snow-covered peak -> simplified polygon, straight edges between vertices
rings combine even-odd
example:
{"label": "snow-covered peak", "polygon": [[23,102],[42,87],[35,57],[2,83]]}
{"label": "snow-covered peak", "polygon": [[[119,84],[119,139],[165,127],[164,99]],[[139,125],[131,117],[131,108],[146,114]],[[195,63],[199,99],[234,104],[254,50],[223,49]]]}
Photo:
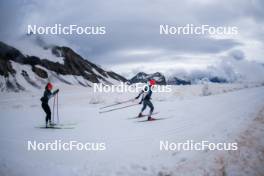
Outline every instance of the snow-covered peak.
{"label": "snow-covered peak", "polygon": [[[34,46],[39,49],[39,54],[36,49],[35,55],[30,55],[23,53],[23,54],[17,49],[0,42],[0,76],[4,78],[0,81],[0,89],[4,87],[13,91],[26,90],[30,90],[32,86],[34,88],[39,88],[43,86],[48,82],[54,82],[73,85],[80,85],[86,87],[91,87],[93,83],[114,84],[118,82],[124,82],[127,80],[125,78],[111,71],[111,72],[106,71],[99,67],[95,64],[86,60],[79,55],[69,47],[65,47],[53,46],[44,47],[43,48],[44,44]],[[42,54],[45,55],[44,59]]]}

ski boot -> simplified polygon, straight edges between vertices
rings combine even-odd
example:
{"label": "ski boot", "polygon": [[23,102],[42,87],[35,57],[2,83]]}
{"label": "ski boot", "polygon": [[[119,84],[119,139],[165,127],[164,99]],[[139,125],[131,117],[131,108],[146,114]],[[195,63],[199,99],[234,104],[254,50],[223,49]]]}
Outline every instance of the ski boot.
{"label": "ski boot", "polygon": [[139,113],[138,116],[138,118],[143,117],[142,113]]}
{"label": "ski boot", "polygon": [[148,121],[151,121],[156,120],[150,116],[148,116]]}
{"label": "ski boot", "polygon": [[50,122],[52,121],[49,121],[49,126],[51,127],[53,127],[57,124]]}

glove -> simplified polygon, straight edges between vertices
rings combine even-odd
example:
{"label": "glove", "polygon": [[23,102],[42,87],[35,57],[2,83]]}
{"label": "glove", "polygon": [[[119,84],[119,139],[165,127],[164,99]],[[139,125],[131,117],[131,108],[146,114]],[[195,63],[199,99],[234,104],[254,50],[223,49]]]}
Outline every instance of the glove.
{"label": "glove", "polygon": [[57,90],[55,90],[53,94],[55,95],[56,94],[60,91],[59,90],[58,88]]}

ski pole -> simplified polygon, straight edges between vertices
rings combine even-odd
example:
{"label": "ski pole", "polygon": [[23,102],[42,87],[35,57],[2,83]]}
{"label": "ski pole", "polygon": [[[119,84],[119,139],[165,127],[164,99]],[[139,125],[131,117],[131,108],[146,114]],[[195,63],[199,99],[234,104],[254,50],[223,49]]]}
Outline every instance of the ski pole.
{"label": "ski pole", "polygon": [[57,92],[57,124],[61,123],[60,122],[59,117],[59,112],[58,109],[59,111],[58,105],[59,107],[59,96]]}
{"label": "ski pole", "polygon": [[52,123],[54,123],[54,119],[55,105],[56,101],[55,100],[55,96],[53,102],[53,106],[52,119]]}
{"label": "ski pole", "polygon": [[128,105],[121,107],[108,110],[98,112],[100,113],[104,113],[113,111],[126,108],[138,105],[140,104],[136,103],[134,104]]}
{"label": "ski pole", "polygon": [[121,104],[123,104],[134,100],[135,99],[131,99],[124,101],[115,103],[110,105],[105,106],[98,109],[103,109],[114,106]]}

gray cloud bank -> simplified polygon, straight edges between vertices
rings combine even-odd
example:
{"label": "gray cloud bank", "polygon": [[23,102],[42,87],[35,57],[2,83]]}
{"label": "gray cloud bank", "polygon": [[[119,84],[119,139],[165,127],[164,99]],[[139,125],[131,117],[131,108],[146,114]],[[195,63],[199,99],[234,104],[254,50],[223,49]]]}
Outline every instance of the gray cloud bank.
{"label": "gray cloud bank", "polygon": [[[224,56],[226,60],[235,58],[236,61],[246,61],[247,65],[253,61],[260,62],[264,62],[263,58],[264,50],[264,1],[258,0],[245,1],[237,0],[224,0],[220,1],[200,0],[189,0],[185,1],[173,0],[166,0],[162,1],[154,0],[144,0],[124,1],[120,0],[106,1],[99,0],[95,1],[81,1],[59,0],[55,1],[51,0],[41,1],[34,0],[16,1],[2,1],[0,5],[1,16],[0,39],[10,43],[16,45],[18,38],[25,35],[28,24],[47,25],[61,24],[64,25],[76,24],[80,26],[95,25],[101,25],[106,26],[107,35],[99,36],[72,35],[70,36],[63,35],[57,36],[43,36],[45,40],[51,43],[70,46],[86,58],[101,65],[120,73],[130,76],[137,70],[149,72],[156,71],[160,71],[169,74],[175,72],[171,70],[200,70],[207,69],[213,65],[218,65]],[[179,36],[165,36],[159,35],[159,24],[182,25],[188,24],[201,25],[206,24],[214,26],[237,26],[240,33],[236,36],[228,36],[218,37],[193,35]]]}

